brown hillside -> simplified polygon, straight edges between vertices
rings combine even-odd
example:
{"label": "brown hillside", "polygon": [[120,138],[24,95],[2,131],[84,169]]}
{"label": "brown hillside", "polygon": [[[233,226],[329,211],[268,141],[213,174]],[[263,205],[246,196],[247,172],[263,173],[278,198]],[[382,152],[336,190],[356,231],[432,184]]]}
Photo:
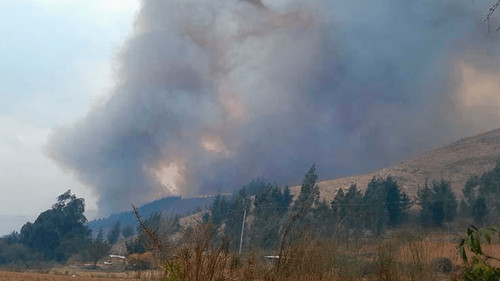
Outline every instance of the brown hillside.
{"label": "brown hillside", "polygon": [[[452,188],[459,197],[461,196],[461,191],[467,180],[474,175],[480,175],[484,172],[494,167],[496,162],[500,157],[500,129],[498,129],[478,135],[462,139],[445,146],[432,150],[417,157],[410,158],[400,163],[381,170],[361,175],[319,182],[322,198],[331,201],[339,188],[347,188],[353,184],[357,184],[360,189],[364,189],[370,180],[375,176],[385,177],[391,175],[402,187],[410,196],[415,196],[420,185],[421,187],[427,178],[430,180],[443,178],[451,181]],[[296,194],[299,190],[299,186],[291,188],[292,193]]]}

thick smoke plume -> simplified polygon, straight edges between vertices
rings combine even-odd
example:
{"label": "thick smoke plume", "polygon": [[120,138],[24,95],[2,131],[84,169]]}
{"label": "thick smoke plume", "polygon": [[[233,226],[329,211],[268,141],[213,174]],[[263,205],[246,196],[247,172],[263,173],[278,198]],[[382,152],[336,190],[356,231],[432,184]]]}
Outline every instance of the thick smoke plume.
{"label": "thick smoke plume", "polygon": [[168,194],[194,195],[229,191],[240,187],[255,177],[263,177],[282,184],[298,183],[309,166],[315,161],[324,179],[376,169],[434,145],[499,126],[498,98],[490,92],[499,90],[500,52],[498,34],[487,34],[487,26],[483,19],[489,7],[466,0],[383,0],[379,1],[325,0],[305,1],[299,0],[143,0],[131,35],[121,50],[118,58],[116,87],[107,100],[91,109],[85,117],[69,126],[55,129],[49,142],[49,154],[60,166],[73,172],[77,178],[96,193],[102,214],[128,208],[131,202],[140,203]]}

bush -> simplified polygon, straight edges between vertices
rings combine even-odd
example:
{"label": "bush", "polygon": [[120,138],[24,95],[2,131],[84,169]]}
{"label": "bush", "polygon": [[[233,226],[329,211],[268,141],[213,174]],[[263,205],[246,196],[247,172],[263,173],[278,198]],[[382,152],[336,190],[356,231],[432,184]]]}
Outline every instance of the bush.
{"label": "bush", "polygon": [[443,273],[450,273],[452,272],[454,268],[452,262],[449,258],[443,257],[439,257],[434,259],[433,259],[431,263],[434,270]]}
{"label": "bush", "polygon": [[133,254],[129,256],[129,264],[135,268],[140,270],[149,269],[153,267],[154,261],[153,254],[150,252],[146,252],[142,254]]}

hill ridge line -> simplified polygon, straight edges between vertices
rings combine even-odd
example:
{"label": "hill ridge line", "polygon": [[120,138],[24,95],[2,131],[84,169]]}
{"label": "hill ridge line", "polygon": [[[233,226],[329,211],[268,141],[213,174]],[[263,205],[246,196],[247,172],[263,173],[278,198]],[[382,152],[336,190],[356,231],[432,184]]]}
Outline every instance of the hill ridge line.
{"label": "hill ridge line", "polygon": [[[393,165],[377,170],[371,172],[328,180],[318,182],[322,200],[332,201],[339,187],[345,189],[353,184],[357,184],[360,189],[364,190],[369,182],[374,177],[383,177],[392,176],[411,197],[415,196],[419,187],[423,185],[426,179],[431,181],[442,179],[449,180],[456,195],[461,198],[462,194],[461,191],[468,179],[474,175],[478,176],[494,167],[498,158],[500,160],[500,128],[471,136],[462,138],[443,146],[435,147],[418,155],[409,157]],[[293,186],[290,191],[294,194],[298,194],[301,186]]]}

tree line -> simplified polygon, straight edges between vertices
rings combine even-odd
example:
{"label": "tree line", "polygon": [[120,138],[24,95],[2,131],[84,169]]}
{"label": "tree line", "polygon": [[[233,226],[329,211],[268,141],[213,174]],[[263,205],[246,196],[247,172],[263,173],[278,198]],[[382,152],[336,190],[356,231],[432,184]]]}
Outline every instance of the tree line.
{"label": "tree line", "polygon": [[[305,234],[316,238],[357,239],[364,235],[381,236],[388,230],[398,227],[405,223],[422,228],[442,228],[458,221],[483,225],[494,222],[500,213],[500,161],[492,170],[469,179],[462,190],[463,198],[459,203],[451,187],[450,181],[444,179],[427,181],[419,188],[415,198],[410,198],[393,177],[374,177],[362,191],[356,184],[346,189],[339,189],[331,202],[321,200],[317,180],[316,167],[313,165],[306,174],[296,198],[291,195],[289,187],[282,187],[260,180],[254,180],[230,197],[219,195],[215,197],[204,219],[218,228],[220,235],[228,238],[234,250],[240,244],[257,246],[263,249],[277,249],[281,240],[283,240],[287,226],[293,220],[294,229],[291,236],[303,237]],[[241,238],[242,223],[246,234]],[[247,217],[243,219],[245,212]]]}
{"label": "tree line", "polygon": [[80,261],[89,261],[96,265],[97,261],[106,255],[122,234],[126,239],[134,234],[134,228],[130,226],[121,228],[120,222],[116,222],[105,236],[102,228],[97,233],[93,233],[87,225],[87,219],[84,214],[85,208],[85,202],[83,198],[78,198],[69,190],[57,197],[56,203],[49,209],[41,213],[34,222],[28,222],[22,226],[19,232],[14,231],[0,239],[0,265],[6,265],[36,267],[48,262],[65,263],[70,257]]}
{"label": "tree line", "polygon": [[[458,221],[482,226],[495,222],[500,214],[500,162],[491,170],[470,178],[462,190],[462,198],[459,203],[452,190],[450,182],[444,179],[424,182],[414,198],[410,198],[393,177],[374,177],[363,190],[355,184],[346,189],[339,189],[331,201],[321,200],[317,179],[316,168],[314,164],[305,175],[299,191],[294,197],[288,186],[282,187],[257,178],[230,196],[217,195],[202,216],[201,223],[210,225],[217,230],[217,239],[229,242],[229,247],[234,250],[238,249],[241,243],[246,250],[251,246],[266,250],[277,250],[285,244],[304,237],[335,239],[342,241],[350,241],[369,235],[376,237],[403,224],[428,228],[448,227]],[[53,206],[39,215],[35,221],[26,223],[20,230],[0,238],[0,265],[10,264],[34,267],[42,262],[51,261],[63,263],[71,258],[96,264],[122,236],[126,239],[127,254],[141,254],[151,250],[147,235],[140,227],[121,227],[119,220],[106,233],[101,229],[94,233],[89,229],[84,215],[85,203],[84,198],[78,198],[69,190],[59,196]],[[167,239],[176,233],[182,232],[179,216],[165,217],[157,211],[144,220],[145,225]]]}

